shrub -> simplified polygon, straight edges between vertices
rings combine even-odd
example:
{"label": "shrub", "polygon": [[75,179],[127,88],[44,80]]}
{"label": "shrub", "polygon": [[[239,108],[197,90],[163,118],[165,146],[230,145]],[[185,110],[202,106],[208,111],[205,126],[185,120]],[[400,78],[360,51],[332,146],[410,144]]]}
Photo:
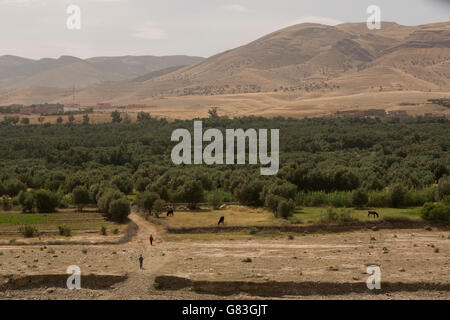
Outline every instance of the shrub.
{"label": "shrub", "polygon": [[38,231],[36,227],[27,225],[28,226],[21,226],[19,229],[23,236],[27,238],[31,238],[36,236],[38,235]]}
{"label": "shrub", "polygon": [[19,180],[15,178],[13,178],[6,180],[3,184],[4,190],[5,188],[4,192],[8,195],[12,197],[17,196],[20,192],[21,191],[25,191],[26,189],[26,185]]}
{"label": "shrub", "polygon": [[153,210],[155,213],[157,218],[158,216],[159,218],[159,214],[161,214],[164,210],[165,205],[165,201],[161,199],[159,199],[155,201],[153,205]]}
{"label": "shrub", "polygon": [[136,200],[139,207],[144,210],[151,214],[154,204],[158,199],[160,199],[159,195],[155,192],[145,191],[146,192],[139,193],[137,196]]}
{"label": "shrub", "polygon": [[125,222],[130,212],[130,205],[129,201],[125,198],[121,198],[116,200],[111,201],[109,209],[110,219],[113,221],[121,223]]}
{"label": "shrub", "polygon": [[34,203],[34,194],[30,192],[26,192],[22,191],[19,193],[18,200],[20,205],[21,205],[23,214],[24,213],[30,213],[33,211]]}
{"label": "shrub", "polygon": [[71,229],[68,227],[64,225],[60,225],[62,226],[58,226],[59,235],[69,237],[71,236]]}
{"label": "shrub", "polygon": [[249,232],[251,235],[255,235],[257,233],[257,229],[255,227],[251,227],[249,231]]}
{"label": "shrub", "polygon": [[12,209],[12,199],[11,199],[8,197],[4,196],[0,198],[0,202],[1,206],[4,211],[8,211]]}
{"label": "shrub", "polygon": [[293,200],[292,199],[288,200],[286,200],[284,199],[279,202],[277,210],[277,217],[281,217],[285,219],[286,219],[292,215],[295,209],[295,204]]}
{"label": "shrub", "polygon": [[379,191],[369,191],[368,198],[368,206],[373,207],[387,207],[390,205],[390,201],[389,194],[386,190],[383,190]]}
{"label": "shrub", "polygon": [[198,203],[204,201],[204,190],[201,181],[197,180],[189,180],[184,183],[184,185],[179,189],[178,193],[178,197],[179,199],[188,203],[188,208],[190,209],[194,209],[196,208]]}
{"label": "shrub", "polygon": [[72,192],[72,201],[74,205],[76,205],[79,211],[82,212],[83,208],[90,203],[91,200],[90,195],[88,190],[85,185],[81,186],[82,185],[75,187]]}
{"label": "shrub", "polygon": [[283,200],[286,200],[280,196],[271,194],[270,194],[266,196],[265,202],[265,206],[267,206],[272,212],[276,213],[278,208],[279,203]]}
{"label": "shrub", "polygon": [[56,194],[50,191],[42,190],[40,190],[35,193],[35,200],[36,208],[39,213],[48,213],[55,212],[56,207],[58,206],[59,202],[58,198]]}
{"label": "shrub", "polygon": [[395,184],[390,188],[389,193],[390,203],[392,207],[396,208],[401,206],[404,204],[404,200],[406,192],[405,188],[400,184]]}
{"label": "shrub", "polygon": [[100,197],[98,201],[98,206],[99,210],[106,218],[111,219],[110,206],[111,202],[118,199],[123,198],[125,198],[125,195],[119,191],[115,189],[107,189],[103,192],[102,192]]}
{"label": "shrub", "polygon": [[420,190],[412,189],[407,191],[404,198],[404,205],[412,207],[413,206],[423,206],[425,203],[434,201],[435,193],[435,187],[428,187],[430,188],[425,188]]}
{"label": "shrub", "polygon": [[102,224],[101,229],[100,231],[101,235],[106,236],[107,234],[107,230],[105,226],[103,225]]}
{"label": "shrub", "polygon": [[325,213],[326,214],[322,217],[322,221],[327,222],[344,222],[353,221],[354,219],[352,215],[352,210],[343,208],[342,209],[332,208],[328,208]]}
{"label": "shrub", "polygon": [[437,191],[439,201],[445,197],[450,195],[450,176],[445,176],[439,180]]}
{"label": "shrub", "polygon": [[426,220],[437,221],[450,221],[450,206],[445,204],[437,203],[439,204],[431,203],[426,203],[421,209],[421,214],[422,218]]}
{"label": "shrub", "polygon": [[351,194],[351,201],[354,206],[360,208],[367,204],[368,202],[368,194],[366,190],[359,188],[361,189],[354,190]]}
{"label": "shrub", "polygon": [[222,194],[222,193],[217,190],[216,190],[212,192],[209,197],[209,201],[208,201],[210,205],[213,209],[219,209],[224,200]]}

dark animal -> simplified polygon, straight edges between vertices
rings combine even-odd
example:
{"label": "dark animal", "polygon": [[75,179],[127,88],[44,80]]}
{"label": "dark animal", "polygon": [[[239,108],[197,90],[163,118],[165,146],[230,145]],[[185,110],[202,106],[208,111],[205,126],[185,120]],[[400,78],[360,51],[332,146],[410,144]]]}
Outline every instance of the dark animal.
{"label": "dark animal", "polygon": [[368,211],[368,217],[371,218],[369,217],[374,216],[375,218],[379,218],[379,214],[375,211]]}
{"label": "dark animal", "polygon": [[167,217],[172,216],[174,216],[174,210],[173,209],[169,209],[167,213]]}
{"label": "dark animal", "polygon": [[223,224],[224,224],[224,216],[222,216],[219,220],[218,225]]}

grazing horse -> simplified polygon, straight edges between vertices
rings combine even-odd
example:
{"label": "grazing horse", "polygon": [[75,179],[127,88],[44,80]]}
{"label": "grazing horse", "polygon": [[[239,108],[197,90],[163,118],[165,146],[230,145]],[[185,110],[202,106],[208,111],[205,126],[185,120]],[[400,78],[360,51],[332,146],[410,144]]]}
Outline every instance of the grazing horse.
{"label": "grazing horse", "polygon": [[169,209],[167,213],[167,217],[172,216],[174,216],[174,210],[173,209]]}
{"label": "grazing horse", "polygon": [[368,211],[368,217],[371,218],[369,217],[374,216],[374,218],[379,218],[379,214],[375,211]]}
{"label": "grazing horse", "polygon": [[218,225],[223,224],[224,224],[224,216],[222,216],[219,220]]}

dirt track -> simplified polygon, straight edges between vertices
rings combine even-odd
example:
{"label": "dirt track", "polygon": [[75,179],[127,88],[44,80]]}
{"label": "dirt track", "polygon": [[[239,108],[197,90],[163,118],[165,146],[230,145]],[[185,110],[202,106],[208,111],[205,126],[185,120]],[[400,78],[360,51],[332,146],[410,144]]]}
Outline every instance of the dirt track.
{"label": "dirt track", "polygon": [[[63,285],[42,283],[17,290],[10,288],[0,289],[0,299],[170,299],[263,298],[344,299],[450,299],[450,232],[437,230],[427,231],[422,229],[366,231],[333,234],[297,236],[293,239],[197,242],[161,242],[162,231],[136,214],[129,216],[139,227],[136,236],[126,244],[87,246],[83,245],[35,246],[0,246],[0,276],[11,275],[19,277],[48,274],[65,274],[68,265],[77,265],[81,268],[83,285],[83,274],[126,276],[125,280],[97,289],[67,290]],[[385,289],[378,293],[365,289],[367,265],[380,265]],[[155,286],[155,277],[160,284],[161,276],[172,276],[157,290]],[[175,289],[170,287],[181,279],[187,279],[187,284]],[[141,253],[144,258],[144,270],[139,270],[137,259]],[[157,240],[151,248],[148,238],[151,233]]]}

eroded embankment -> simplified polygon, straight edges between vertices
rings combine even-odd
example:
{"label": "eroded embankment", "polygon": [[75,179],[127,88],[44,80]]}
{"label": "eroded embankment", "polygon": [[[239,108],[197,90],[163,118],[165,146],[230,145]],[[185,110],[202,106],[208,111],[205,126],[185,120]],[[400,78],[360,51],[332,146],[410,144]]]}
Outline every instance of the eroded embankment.
{"label": "eroded embankment", "polygon": [[447,222],[429,222],[420,220],[400,219],[391,220],[369,221],[366,222],[357,221],[338,223],[325,223],[298,225],[264,226],[225,226],[203,227],[180,227],[176,228],[172,227],[167,228],[168,233],[181,234],[217,233],[234,232],[241,232],[253,229],[257,232],[287,232],[302,233],[306,232],[311,233],[332,233],[357,231],[376,227],[379,229],[422,229],[428,226],[442,230],[450,230],[450,224]]}
{"label": "eroded embankment", "polygon": [[299,296],[305,296],[320,295],[324,296],[333,295],[341,295],[355,293],[373,293],[414,292],[421,290],[450,292],[450,283],[439,283],[417,282],[406,283],[396,282],[382,282],[380,290],[369,290],[364,282],[352,283],[316,282],[294,282],[290,281],[284,282],[271,281],[263,282],[233,281],[214,281],[194,280],[173,276],[159,276],[155,278],[155,288],[159,290],[179,290],[188,288],[197,293],[204,294],[222,295],[223,296],[245,293],[253,296],[268,297]]}
{"label": "eroded embankment", "polygon": [[[0,275],[0,291],[9,290],[18,290],[48,287],[63,288],[67,288],[67,282],[69,275],[67,274],[39,274],[35,275]],[[125,281],[128,277],[126,274],[121,275],[107,274],[88,274],[81,276],[81,287],[85,289],[92,289],[96,290],[101,289],[106,289],[117,283]]]}

